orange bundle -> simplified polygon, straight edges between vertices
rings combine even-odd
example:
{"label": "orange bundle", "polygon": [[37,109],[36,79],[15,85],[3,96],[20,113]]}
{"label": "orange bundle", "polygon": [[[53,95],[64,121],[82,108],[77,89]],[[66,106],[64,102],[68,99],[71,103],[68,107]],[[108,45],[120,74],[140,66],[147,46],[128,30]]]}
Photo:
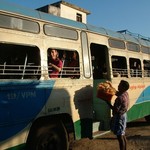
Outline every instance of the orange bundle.
{"label": "orange bundle", "polygon": [[97,97],[101,99],[110,101],[112,98],[112,96],[116,94],[116,89],[113,87],[112,86],[110,81],[105,81],[107,82],[103,82],[99,84],[98,83],[97,92]]}

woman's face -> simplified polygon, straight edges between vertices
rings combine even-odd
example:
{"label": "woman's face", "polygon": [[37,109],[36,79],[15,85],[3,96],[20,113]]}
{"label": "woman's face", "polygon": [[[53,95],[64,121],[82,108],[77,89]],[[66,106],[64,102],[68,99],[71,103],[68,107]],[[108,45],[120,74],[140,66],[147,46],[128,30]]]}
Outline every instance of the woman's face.
{"label": "woman's face", "polygon": [[51,58],[55,60],[57,58],[58,54],[57,50],[51,50]]}

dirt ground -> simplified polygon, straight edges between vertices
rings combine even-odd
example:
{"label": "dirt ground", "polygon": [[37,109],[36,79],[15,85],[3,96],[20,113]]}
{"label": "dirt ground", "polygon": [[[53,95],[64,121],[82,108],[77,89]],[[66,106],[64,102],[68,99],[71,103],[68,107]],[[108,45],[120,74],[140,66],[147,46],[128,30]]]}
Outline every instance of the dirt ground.
{"label": "dirt ground", "polygon": [[[150,150],[150,124],[146,123],[142,121],[140,122],[133,123],[128,125],[126,132],[127,142],[128,140],[127,146],[127,150]],[[111,132],[108,133],[98,137],[91,140],[87,139],[82,139],[74,142],[72,146],[72,150],[119,150],[119,145],[116,136]]]}

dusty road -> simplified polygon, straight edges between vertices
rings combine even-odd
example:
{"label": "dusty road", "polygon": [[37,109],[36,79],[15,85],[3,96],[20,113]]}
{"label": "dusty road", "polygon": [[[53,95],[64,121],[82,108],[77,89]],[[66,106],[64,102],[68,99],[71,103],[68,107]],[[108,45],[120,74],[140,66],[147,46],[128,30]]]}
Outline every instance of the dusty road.
{"label": "dusty road", "polygon": [[[128,141],[127,150],[150,150],[150,123],[145,122],[144,118],[139,120],[135,121],[137,122],[128,123],[126,132],[126,136]],[[96,138],[92,140],[86,139],[82,139],[74,142],[72,150],[119,150],[119,147],[118,142],[115,135],[114,136],[111,132]]]}

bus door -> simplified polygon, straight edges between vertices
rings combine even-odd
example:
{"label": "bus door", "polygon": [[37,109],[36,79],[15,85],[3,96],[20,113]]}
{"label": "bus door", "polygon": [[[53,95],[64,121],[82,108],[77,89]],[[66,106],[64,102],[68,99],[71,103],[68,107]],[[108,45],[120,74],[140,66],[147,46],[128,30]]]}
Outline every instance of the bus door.
{"label": "bus door", "polygon": [[95,43],[91,43],[90,47],[91,53],[92,66],[93,72],[93,100],[94,118],[94,122],[99,122],[99,125],[98,130],[108,130],[109,128],[110,113],[110,109],[106,103],[106,102],[101,99],[100,99],[96,97],[97,91],[97,87],[100,82],[103,82],[107,80],[110,80],[110,78],[108,75],[110,70],[108,56],[108,48],[104,45],[97,44]]}

